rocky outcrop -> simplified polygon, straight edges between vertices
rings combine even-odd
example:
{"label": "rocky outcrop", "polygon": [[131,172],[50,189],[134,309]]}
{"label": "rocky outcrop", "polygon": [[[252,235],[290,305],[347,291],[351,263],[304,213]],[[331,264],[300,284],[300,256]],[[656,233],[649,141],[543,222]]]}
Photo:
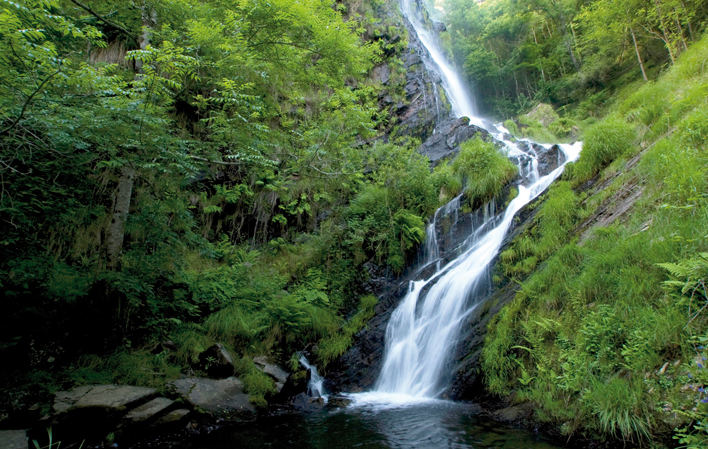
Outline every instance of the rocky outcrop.
{"label": "rocky outcrop", "polygon": [[[539,176],[544,176],[550,173],[566,161],[566,155],[558,145],[543,145],[526,141],[520,141],[516,143],[520,149],[527,153],[534,155],[536,159]],[[531,171],[532,158],[525,155],[509,158],[516,164],[520,166],[522,176]]]}
{"label": "rocky outcrop", "polygon": [[257,415],[254,407],[249,401],[249,395],[243,392],[243,384],[239,379],[232,377],[218,380],[193,377],[175,380],[168,384],[171,389],[186,402],[195,407],[216,417],[236,421],[253,421]]}
{"label": "rocky outcrop", "polygon": [[226,349],[223,344],[218,343],[213,345],[199,355],[200,366],[210,377],[218,379],[227,378],[234,375],[234,364],[231,356]]}
{"label": "rocky outcrop", "polygon": [[271,360],[265,356],[256,356],[253,360],[259,370],[270,376],[274,381],[275,388],[279,394],[282,391],[289,377],[289,373],[281,368]]}
{"label": "rocky outcrop", "polygon": [[465,117],[457,119],[449,119],[444,121],[436,127],[435,132],[419,147],[419,152],[429,158],[433,166],[438,164],[442,159],[456,155],[459,150],[459,145],[465,141],[470,139],[476,136],[488,142],[492,138],[485,129],[473,125],[469,125],[469,119]]}
{"label": "rocky outcrop", "polygon": [[162,398],[156,398],[156,390],[152,388],[111,385],[87,385],[56,393],[52,411],[39,422],[36,428],[31,429],[30,437],[42,443],[47,437],[45,428],[52,427],[54,441],[62,441],[66,443],[85,439],[90,441],[102,439],[111,432],[117,436],[122,432],[134,430],[137,426],[150,425],[172,405],[172,401]]}

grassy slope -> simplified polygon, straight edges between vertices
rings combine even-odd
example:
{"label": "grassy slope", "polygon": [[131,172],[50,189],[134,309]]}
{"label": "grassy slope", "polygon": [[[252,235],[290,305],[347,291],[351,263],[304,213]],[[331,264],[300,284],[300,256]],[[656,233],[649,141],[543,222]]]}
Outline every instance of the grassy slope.
{"label": "grassy slope", "polygon": [[[618,99],[609,116],[586,131],[582,157],[547,194],[533,229],[518,237],[502,256],[501,270],[511,278],[530,275],[514,300],[491,322],[481,364],[489,391],[504,396],[514,392],[515,402],[534,402],[536,418],[567,434],[623,439],[646,445],[662,445],[678,434],[690,448],[706,444],[705,424],[696,424],[708,411],[701,388],[708,379],[699,363],[703,355],[702,340],[708,329],[707,299],[703,282],[708,276],[708,263],[697,255],[708,250],[708,200],[706,139],[708,135],[708,38],[701,39],[658,81],[629,86],[618,94]],[[598,188],[587,190],[587,181],[595,178]],[[681,265],[659,266],[667,262]]]}

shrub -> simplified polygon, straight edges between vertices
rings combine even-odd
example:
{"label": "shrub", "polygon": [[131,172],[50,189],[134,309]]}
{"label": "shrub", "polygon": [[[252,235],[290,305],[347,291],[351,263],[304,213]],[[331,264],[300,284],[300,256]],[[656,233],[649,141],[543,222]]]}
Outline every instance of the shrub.
{"label": "shrub", "polygon": [[617,119],[610,118],[591,127],[585,134],[585,139],[582,153],[574,169],[574,174],[579,182],[583,182],[589,180],[612,161],[631,148],[636,137],[635,130],[633,126]]}
{"label": "shrub", "polygon": [[505,185],[512,180],[518,171],[517,167],[511,162],[506,157],[494,144],[485,142],[478,137],[463,143],[460,147],[460,153],[452,164],[454,171],[465,179],[466,188],[465,192],[470,204],[474,208],[482,205],[500,193]]}

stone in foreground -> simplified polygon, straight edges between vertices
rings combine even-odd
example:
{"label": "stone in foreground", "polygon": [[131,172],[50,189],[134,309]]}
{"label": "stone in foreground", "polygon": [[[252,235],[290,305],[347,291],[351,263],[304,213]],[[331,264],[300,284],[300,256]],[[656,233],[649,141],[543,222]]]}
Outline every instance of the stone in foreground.
{"label": "stone in foreground", "polygon": [[228,419],[246,421],[255,420],[255,409],[249,401],[249,395],[243,392],[243,383],[235,377],[218,380],[199,378],[188,378],[176,380],[170,383],[173,389],[190,404],[216,416]]}
{"label": "stone in foreground", "polygon": [[218,379],[228,378],[234,375],[234,364],[230,355],[223,344],[217,343],[208,348],[208,349],[200,354],[199,358],[201,367],[207,372],[209,376]]}
{"label": "stone in foreground", "polygon": [[283,388],[289,376],[289,374],[277,365],[273,363],[265,356],[258,356],[253,359],[258,369],[267,374],[275,381],[275,386],[277,391],[280,392]]}
{"label": "stone in foreground", "polygon": [[134,404],[148,399],[155,394],[155,389],[143,387],[108,385],[96,385],[79,387],[69,391],[57,393],[55,397],[54,410],[55,413],[61,413],[71,409],[88,408],[92,407],[110,410],[121,410],[129,407]]}
{"label": "stone in foreground", "polygon": [[130,411],[125,417],[125,421],[130,421],[134,423],[138,423],[146,421],[161,413],[174,404],[174,401],[162,397],[158,397],[145,404]]}
{"label": "stone in foreground", "polygon": [[28,449],[28,438],[25,430],[5,430],[0,432],[0,448],[5,449]]}

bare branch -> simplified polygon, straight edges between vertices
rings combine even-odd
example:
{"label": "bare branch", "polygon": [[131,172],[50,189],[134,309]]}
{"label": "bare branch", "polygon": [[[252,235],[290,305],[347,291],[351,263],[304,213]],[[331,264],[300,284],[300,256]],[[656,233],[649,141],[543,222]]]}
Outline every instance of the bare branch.
{"label": "bare branch", "polygon": [[47,77],[28,98],[24,104],[20,113],[16,120],[8,127],[1,131],[0,132],[0,137],[10,132],[20,121],[23,117],[30,103],[35,95],[40,92],[44,85],[52,78],[61,72],[61,68],[54,73]]}

